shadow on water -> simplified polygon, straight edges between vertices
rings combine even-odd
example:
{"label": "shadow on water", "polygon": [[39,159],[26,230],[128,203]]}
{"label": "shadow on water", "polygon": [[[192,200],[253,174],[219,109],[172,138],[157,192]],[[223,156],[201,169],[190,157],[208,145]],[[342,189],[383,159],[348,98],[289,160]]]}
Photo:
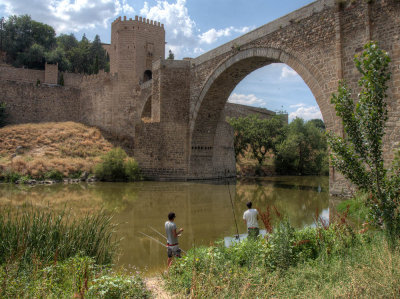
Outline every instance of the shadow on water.
{"label": "shadow on water", "polygon": [[[178,227],[184,227],[184,232],[179,244],[185,250],[195,245],[208,245],[216,240],[236,235],[236,225],[233,215],[234,211],[240,235],[246,233],[246,228],[242,218],[246,202],[252,200],[253,206],[263,211],[268,206],[274,206],[282,213],[288,216],[293,226],[298,228],[313,224],[316,212],[326,218],[329,213],[328,177],[273,177],[233,183],[229,181],[230,190],[226,181],[207,182],[201,181],[183,182],[104,183],[67,185],[37,186],[33,187],[8,185],[0,185],[0,205],[20,206],[28,202],[39,208],[49,207],[55,210],[69,207],[75,215],[102,210],[114,211],[114,221],[119,224],[116,235],[120,240],[119,265],[133,265],[142,269],[148,269],[149,273],[166,268],[166,249],[158,243],[140,234],[141,231],[165,243],[150,227],[164,233],[164,224],[170,210],[177,214],[176,222]],[[232,197],[232,204],[229,196],[229,189]]]}

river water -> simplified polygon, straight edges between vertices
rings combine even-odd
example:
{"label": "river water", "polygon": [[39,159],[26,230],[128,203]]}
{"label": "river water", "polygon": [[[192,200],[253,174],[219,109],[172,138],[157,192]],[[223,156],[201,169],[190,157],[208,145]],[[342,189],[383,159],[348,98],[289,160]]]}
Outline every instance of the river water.
{"label": "river water", "polygon": [[[117,265],[133,266],[152,274],[166,268],[166,249],[158,243],[141,234],[141,232],[166,243],[152,228],[165,234],[164,224],[170,211],[176,212],[176,225],[185,229],[179,243],[184,251],[195,245],[207,245],[215,241],[236,235],[237,229],[241,235],[247,232],[242,216],[246,208],[246,202],[252,201],[255,208],[265,211],[267,206],[275,206],[278,211],[289,218],[293,226],[299,228],[313,224],[316,214],[325,219],[329,219],[329,206],[328,177],[269,177],[245,181],[229,182],[222,181],[212,182],[157,182],[80,184],[70,185],[57,184],[49,186],[22,186],[6,184],[0,184],[0,205],[18,206],[28,203],[40,208],[49,208],[55,210],[70,209],[77,215],[102,209],[114,212],[113,221],[118,224],[116,235],[120,242]],[[264,226],[260,220],[260,227]]]}

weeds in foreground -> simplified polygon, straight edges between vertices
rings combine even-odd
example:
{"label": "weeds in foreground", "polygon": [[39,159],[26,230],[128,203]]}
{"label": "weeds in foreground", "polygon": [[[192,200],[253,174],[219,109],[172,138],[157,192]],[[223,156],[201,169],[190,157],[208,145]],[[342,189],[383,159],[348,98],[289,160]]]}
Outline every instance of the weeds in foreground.
{"label": "weeds in foreground", "polygon": [[[343,296],[372,297],[382,296],[391,297],[400,289],[400,268],[394,268],[400,266],[400,252],[391,253],[380,234],[358,234],[343,220],[344,214],[341,221],[327,225],[317,223],[316,227],[310,227],[295,231],[286,219],[276,225],[273,233],[266,238],[260,238],[256,241],[246,240],[227,248],[221,242],[213,246],[197,248],[195,252],[190,250],[188,255],[177,261],[170,269],[168,276],[164,277],[167,287],[172,291],[183,295],[189,292],[195,297],[207,298],[244,297],[250,298],[263,297],[271,297],[284,298],[297,296],[314,298]],[[378,287],[381,283],[386,293],[381,294]],[[381,273],[382,277],[374,276],[374,271]],[[370,282],[374,287],[368,288]],[[355,283],[361,279],[363,283]]]}
{"label": "weeds in foreground", "polygon": [[20,269],[18,263],[8,263],[0,265],[0,298],[110,298],[148,298],[150,294],[146,289],[143,281],[140,276],[140,273],[130,273],[125,270],[115,271],[108,267],[100,266],[95,263],[95,260],[86,256],[77,255],[69,258],[62,262],[43,263],[39,267],[36,263],[29,271]]}
{"label": "weeds in foreground", "polygon": [[59,213],[37,210],[30,208],[19,208],[16,213],[2,208],[0,212],[0,264],[18,262],[21,268],[31,267],[37,261],[46,264],[52,261],[63,260],[75,256],[79,251],[83,256],[88,256],[93,258],[97,264],[111,264],[116,248],[116,244],[112,237],[114,226],[111,222],[111,216],[101,213],[94,215],[87,215],[78,219],[74,219],[71,215],[64,211]]}

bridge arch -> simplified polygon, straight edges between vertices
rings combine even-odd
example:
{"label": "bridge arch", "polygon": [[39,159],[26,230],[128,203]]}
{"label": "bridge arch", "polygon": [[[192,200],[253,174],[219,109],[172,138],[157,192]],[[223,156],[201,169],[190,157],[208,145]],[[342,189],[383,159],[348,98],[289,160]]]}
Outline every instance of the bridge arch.
{"label": "bridge arch", "polygon": [[328,128],[333,126],[333,113],[323,90],[323,84],[318,80],[323,78],[316,67],[303,65],[295,56],[279,49],[271,48],[253,48],[240,51],[219,64],[205,82],[193,106],[190,117],[190,147],[189,164],[190,174],[195,177],[213,178],[218,177],[225,177],[231,173],[235,175],[235,159],[230,150],[233,145],[233,136],[222,136],[219,132],[226,131],[219,127],[224,125],[222,112],[229,97],[236,86],[249,74],[257,69],[273,63],[285,63],[297,72],[312,92],[320,108],[324,120]]}

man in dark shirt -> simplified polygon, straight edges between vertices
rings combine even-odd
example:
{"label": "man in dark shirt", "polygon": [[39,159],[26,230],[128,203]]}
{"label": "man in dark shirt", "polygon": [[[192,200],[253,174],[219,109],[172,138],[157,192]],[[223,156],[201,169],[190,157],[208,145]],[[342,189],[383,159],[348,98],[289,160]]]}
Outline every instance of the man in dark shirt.
{"label": "man in dark shirt", "polygon": [[181,257],[181,249],[179,248],[178,239],[183,231],[183,227],[182,229],[181,227],[177,233],[176,227],[176,223],[175,225],[174,221],[176,217],[175,213],[172,212],[168,214],[168,221],[165,222],[165,226],[167,238],[167,252],[168,258],[167,263],[169,268],[172,263],[173,259],[174,256],[179,257]]}

